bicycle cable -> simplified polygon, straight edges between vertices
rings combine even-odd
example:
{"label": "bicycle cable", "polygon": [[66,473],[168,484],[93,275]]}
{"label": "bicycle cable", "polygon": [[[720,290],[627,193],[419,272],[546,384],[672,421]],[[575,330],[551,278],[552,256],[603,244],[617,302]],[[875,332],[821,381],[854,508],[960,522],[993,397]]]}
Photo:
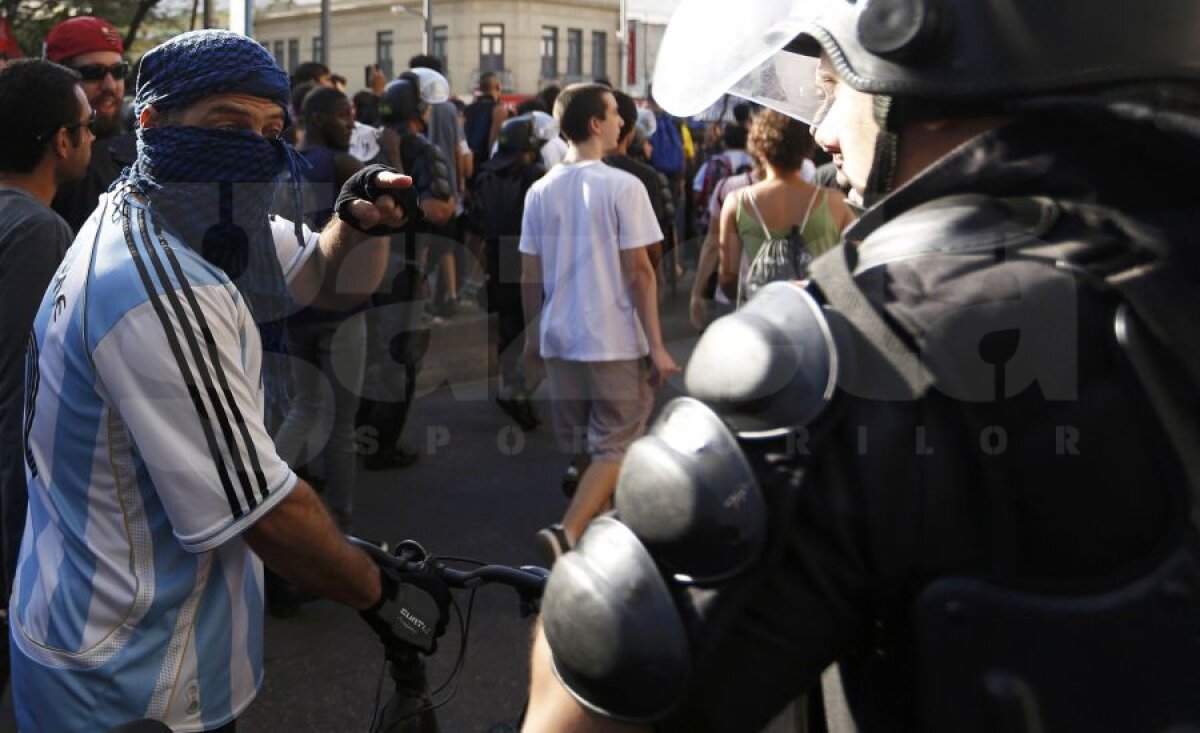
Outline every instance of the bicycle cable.
{"label": "bicycle cable", "polygon": [[[381,733],[391,733],[400,725],[427,713],[434,712],[449,703],[456,695],[461,679],[461,674],[465,666],[466,651],[469,637],[469,632],[475,598],[478,589],[472,589],[468,603],[468,608],[465,619],[457,600],[452,596],[451,601],[458,623],[461,642],[455,662],[446,680],[438,687],[428,694],[431,702],[391,722]],[[453,682],[453,686],[445,698],[439,701],[433,699]],[[373,718],[372,731],[379,714],[379,698],[377,691],[376,712]],[[382,689],[383,677],[381,673],[379,689]],[[386,659],[384,670],[386,672]]]}

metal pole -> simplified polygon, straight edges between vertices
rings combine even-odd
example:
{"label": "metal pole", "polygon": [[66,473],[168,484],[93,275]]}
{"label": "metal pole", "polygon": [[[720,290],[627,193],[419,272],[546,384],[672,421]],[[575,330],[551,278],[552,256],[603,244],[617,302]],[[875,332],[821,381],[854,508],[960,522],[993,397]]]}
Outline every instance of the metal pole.
{"label": "metal pole", "polygon": [[618,80],[617,89],[624,91],[628,90],[627,81],[628,28],[626,0],[620,0],[619,11],[619,28],[616,34],[618,41],[619,60],[618,67]]}
{"label": "metal pole", "polygon": [[213,11],[213,0],[204,0],[203,7],[203,28],[207,29],[212,28],[214,24]]}
{"label": "metal pole", "polygon": [[329,67],[330,49],[330,43],[331,39],[330,32],[331,0],[321,0],[320,28],[319,33],[321,40],[321,51],[320,58],[315,60]]}
{"label": "metal pole", "polygon": [[424,19],[423,40],[423,54],[427,55],[431,55],[433,29],[432,8],[432,0],[423,0],[423,15]]}
{"label": "metal pole", "polygon": [[253,0],[230,0],[229,9],[229,29],[235,32],[243,35],[252,37],[253,33]]}

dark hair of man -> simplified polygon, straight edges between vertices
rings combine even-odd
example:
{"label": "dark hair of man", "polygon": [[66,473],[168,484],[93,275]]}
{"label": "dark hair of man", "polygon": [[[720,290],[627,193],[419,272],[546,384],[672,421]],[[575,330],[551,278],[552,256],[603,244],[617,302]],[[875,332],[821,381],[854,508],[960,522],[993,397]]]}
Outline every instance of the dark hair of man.
{"label": "dark hair of man", "polygon": [[343,103],[348,103],[345,95],[336,89],[316,86],[303,99],[301,111],[306,131],[315,129],[316,116],[321,115],[333,115]]}
{"label": "dark hair of man", "polygon": [[750,104],[746,102],[742,102],[735,104],[732,111],[735,119],[738,125],[743,126],[750,120],[752,109]]}
{"label": "dark hair of man", "polygon": [[745,149],[748,138],[748,132],[746,128],[738,124],[724,125],[722,136],[722,141],[725,149]]}
{"label": "dark hair of man", "polygon": [[548,114],[549,110],[541,99],[534,97],[523,101],[516,107],[517,116],[529,114],[535,111],[543,112]]}
{"label": "dark hair of man", "polygon": [[[0,154],[0,171],[29,173],[39,164],[46,152],[53,135],[63,126],[80,122],[81,109],[75,91],[80,76],[70,69],[42,59],[23,59],[10,62],[0,73]],[[77,126],[72,133],[72,139],[77,145],[82,132]]]}
{"label": "dark hair of man", "polygon": [[582,143],[590,138],[590,123],[592,119],[604,119],[606,112],[604,96],[613,92],[606,87],[592,83],[581,83],[568,86],[557,98],[555,106],[555,116],[559,121],[562,132],[571,142]]}
{"label": "dark hair of man", "polygon": [[425,54],[419,54],[410,58],[408,65],[410,69],[421,68],[431,69],[440,73],[444,73],[443,65],[440,59],[434,56]]}
{"label": "dark hair of man", "polygon": [[293,87],[308,82],[314,82],[321,77],[325,76],[329,76],[331,72],[328,66],[319,62],[302,62],[296,69],[291,78],[291,83]]}
{"label": "dark hair of man", "polygon": [[546,107],[547,112],[553,110],[558,96],[561,91],[560,87],[552,84],[547,86],[540,91],[537,96],[542,100]]}
{"label": "dark hair of man", "polygon": [[748,143],[748,151],[758,160],[769,164],[780,171],[792,171],[799,170],[804,162],[813,152],[815,145],[807,124],[770,109],[765,109],[754,117],[749,134]]}
{"label": "dark hair of man", "polygon": [[355,94],[352,99],[357,121],[363,124],[378,127],[380,123],[378,109],[378,100],[372,92],[364,90]]}
{"label": "dark hair of man", "polygon": [[306,98],[311,92],[320,87],[316,83],[311,81],[293,85],[290,95],[290,104],[292,111],[299,116]]}
{"label": "dark hair of man", "polygon": [[613,92],[617,105],[618,112],[622,120],[622,125],[619,137],[619,140],[624,140],[631,130],[636,127],[638,112],[636,104],[633,98],[629,95],[623,92],[614,90]]}
{"label": "dark hair of man", "polygon": [[495,87],[500,88],[499,76],[494,72],[488,72],[484,72],[479,78],[479,88],[481,91],[494,85]]}

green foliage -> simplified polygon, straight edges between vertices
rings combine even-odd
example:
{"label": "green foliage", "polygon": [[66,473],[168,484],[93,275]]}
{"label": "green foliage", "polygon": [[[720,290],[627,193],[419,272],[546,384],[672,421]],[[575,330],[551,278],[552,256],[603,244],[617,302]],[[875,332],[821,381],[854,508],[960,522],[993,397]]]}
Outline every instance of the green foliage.
{"label": "green foliage", "polygon": [[124,35],[128,57],[135,58],[150,47],[170,36],[188,29],[192,7],[191,0],[52,0],[0,0],[0,13],[9,18],[16,38],[26,56],[40,57],[45,36],[53,25],[67,18],[79,15],[94,15],[107,19]]}

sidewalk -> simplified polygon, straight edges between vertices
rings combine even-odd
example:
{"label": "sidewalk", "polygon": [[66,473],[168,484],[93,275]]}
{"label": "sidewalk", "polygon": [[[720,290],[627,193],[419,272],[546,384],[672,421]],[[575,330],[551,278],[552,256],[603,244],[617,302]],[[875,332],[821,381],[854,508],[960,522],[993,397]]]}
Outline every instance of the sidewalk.
{"label": "sidewalk", "polygon": [[[436,320],[431,329],[431,339],[418,380],[418,394],[425,394],[446,382],[458,385],[484,380],[498,375],[498,362],[492,346],[496,339],[497,317],[477,308],[462,308],[455,316]],[[668,294],[659,302],[660,318],[664,341],[680,366],[684,365],[694,346],[698,335],[689,322],[689,298],[691,279],[679,281],[675,295]]]}

